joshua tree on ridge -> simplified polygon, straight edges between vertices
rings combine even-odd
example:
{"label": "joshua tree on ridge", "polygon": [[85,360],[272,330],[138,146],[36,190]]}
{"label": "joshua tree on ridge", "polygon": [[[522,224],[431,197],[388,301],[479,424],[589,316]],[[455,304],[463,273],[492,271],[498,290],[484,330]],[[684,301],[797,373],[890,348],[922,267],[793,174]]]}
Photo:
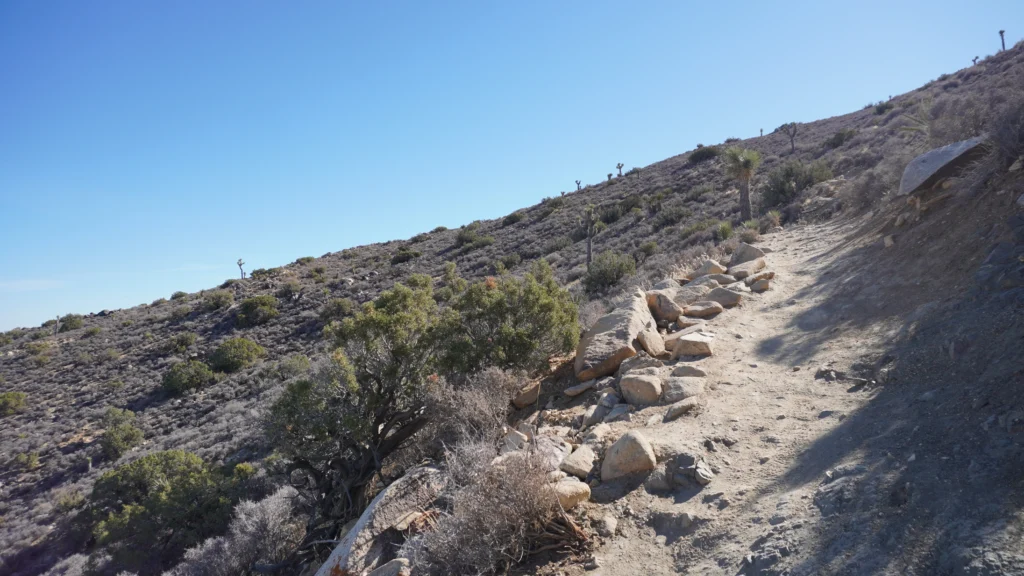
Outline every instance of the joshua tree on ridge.
{"label": "joshua tree on ridge", "polygon": [[241,278],[244,279],[245,277],[245,273],[243,267],[245,263],[243,259],[239,258],[241,259],[238,259],[237,264],[240,270]]}
{"label": "joshua tree on ridge", "polygon": [[724,155],[725,163],[725,172],[728,177],[738,180],[739,186],[741,220],[746,221],[752,218],[752,212],[749,187],[752,178],[761,160],[760,156],[757,151],[733,147],[726,150]]}
{"label": "joshua tree on ridge", "polygon": [[972,65],[976,65],[979,58],[980,57],[976,56],[972,59]]}
{"label": "joshua tree on ridge", "polygon": [[1000,30],[999,33],[1001,39],[1002,51],[1005,51],[1005,38],[1004,33],[1005,35],[1005,30]]}
{"label": "joshua tree on ridge", "polygon": [[575,180],[575,182],[577,186],[577,191],[581,190],[581,181],[579,180]]}
{"label": "joshua tree on ridge", "polygon": [[791,154],[795,153],[795,137],[798,131],[798,124],[795,122],[789,122],[791,123],[784,124],[780,127],[783,132],[790,138],[791,144]]}
{"label": "joshua tree on ridge", "polygon": [[616,167],[618,170],[618,176],[621,177],[622,175],[622,169],[624,166],[624,164],[620,162],[621,163],[618,163]]}

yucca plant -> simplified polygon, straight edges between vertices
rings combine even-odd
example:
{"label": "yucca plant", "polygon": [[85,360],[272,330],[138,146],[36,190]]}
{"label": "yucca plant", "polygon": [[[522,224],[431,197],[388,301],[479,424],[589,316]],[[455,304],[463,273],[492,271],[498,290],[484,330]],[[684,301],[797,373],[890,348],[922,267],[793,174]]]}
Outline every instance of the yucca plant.
{"label": "yucca plant", "polygon": [[745,221],[751,219],[752,211],[749,188],[750,182],[761,160],[760,155],[757,151],[735,147],[730,147],[724,154],[725,166],[725,172],[728,177],[735,179],[739,182],[741,220]]}

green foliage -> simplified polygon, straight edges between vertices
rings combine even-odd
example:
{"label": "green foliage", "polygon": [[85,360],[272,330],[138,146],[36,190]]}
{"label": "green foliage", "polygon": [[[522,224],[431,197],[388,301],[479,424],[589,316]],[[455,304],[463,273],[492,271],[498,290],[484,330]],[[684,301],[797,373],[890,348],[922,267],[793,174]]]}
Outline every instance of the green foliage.
{"label": "green foliage", "polygon": [[635,208],[642,208],[643,204],[643,198],[638,194],[630,195],[619,201],[619,211],[623,214],[630,213]]}
{"label": "green foliage", "polygon": [[703,196],[715,193],[715,188],[713,184],[701,184],[689,190],[685,195],[685,199],[689,201],[695,201],[700,200]]}
{"label": "green foliage", "polygon": [[749,181],[760,164],[761,160],[760,154],[756,150],[743,149],[736,147],[731,147],[726,150],[724,154],[725,166],[725,173],[731,178],[742,181]]}
{"label": "green foliage", "polygon": [[62,333],[81,328],[83,325],[83,316],[76,314],[70,314],[62,317],[60,320],[60,327],[58,332]]}
{"label": "green foliage", "polygon": [[695,164],[703,162],[715,158],[721,154],[720,148],[713,146],[707,146],[705,147],[698,147],[697,149],[690,153],[688,159],[690,163]]}
{"label": "green foliage", "polygon": [[38,356],[49,351],[51,347],[51,343],[48,341],[33,341],[25,344],[24,348],[29,354]]}
{"label": "green foliage", "polygon": [[49,328],[57,324],[58,321],[54,319],[51,319],[44,321],[41,325],[42,328]]}
{"label": "green foliage", "polygon": [[422,254],[421,252],[412,250],[407,247],[401,247],[391,259],[391,263],[393,265],[407,262],[416,258],[419,258]]}
{"label": "green foliage", "polygon": [[436,233],[443,232],[448,230],[448,228],[444,226],[437,226],[430,232],[432,233]]}
{"label": "green foliage", "polygon": [[762,193],[763,204],[768,207],[788,204],[798,194],[805,189],[818,183],[831,179],[833,175],[827,163],[821,160],[816,161],[806,165],[796,160],[792,160],[773,170],[768,174],[766,183]]}
{"label": "green foliage", "polygon": [[474,222],[459,230],[456,239],[455,247],[462,249],[463,253],[491,245],[495,242],[493,237],[479,234],[478,230],[480,226],[480,222]]}
{"label": "green foliage", "polygon": [[54,502],[54,506],[61,514],[66,514],[85,505],[85,497],[79,490],[63,490],[56,495]]}
{"label": "green foliage", "polygon": [[234,301],[234,296],[233,292],[226,290],[212,290],[204,294],[203,299],[203,305],[205,309],[212,311],[229,307]]}
{"label": "green foliage", "polygon": [[83,338],[89,338],[97,335],[103,330],[99,327],[95,326],[86,329],[83,335]]}
{"label": "green foliage", "polygon": [[302,257],[298,258],[295,262],[295,264],[299,265],[303,265],[308,264],[313,262],[315,258],[311,256],[305,256],[307,257]]}
{"label": "green foliage", "polygon": [[236,321],[239,327],[250,327],[264,324],[279,315],[277,307],[278,303],[277,299],[271,295],[260,295],[248,298],[242,301]]}
{"label": "green foliage", "polygon": [[117,568],[145,573],[158,573],[187,549],[223,531],[230,517],[233,501],[227,495],[228,481],[208,467],[199,456],[178,450],[171,450],[152,454],[103,474],[96,482],[89,500],[93,535],[98,545],[107,547]]}
{"label": "green foliage", "polygon": [[0,417],[6,417],[15,414],[24,410],[26,406],[27,394],[23,392],[13,391],[0,393]]}
{"label": "green foliage", "polygon": [[729,222],[720,222],[713,230],[713,234],[716,240],[721,242],[730,238],[733,234],[732,224]]}
{"label": "green foliage", "polygon": [[602,253],[595,257],[588,272],[583,279],[583,283],[587,291],[592,293],[603,290],[616,284],[622,279],[636,273],[636,263],[632,257],[609,250]]}
{"label": "green foliage", "polygon": [[562,250],[574,244],[571,238],[564,236],[560,236],[550,240],[543,250],[545,254],[548,254]]}
{"label": "green foliage", "polygon": [[277,297],[287,300],[291,300],[302,291],[302,285],[298,282],[294,280],[290,280],[282,285],[281,286],[276,293]]}
{"label": "green foliage", "polygon": [[105,413],[102,424],[105,431],[100,441],[100,445],[107,458],[113,461],[118,459],[132,448],[142,443],[144,436],[142,431],[135,426],[136,416],[132,411],[109,407]]}
{"label": "green foliage", "polygon": [[333,321],[342,319],[354,313],[356,306],[349,298],[334,298],[327,302],[320,311],[320,319],[324,324],[328,324]]}
{"label": "green foliage", "polygon": [[188,360],[173,365],[165,374],[162,381],[162,386],[172,394],[180,394],[184,392],[201,388],[215,381],[215,375],[205,363],[195,360]]}
{"label": "green foliage", "polygon": [[499,262],[503,265],[505,269],[511,270],[521,263],[522,259],[519,253],[514,252],[505,255],[500,258]]}
{"label": "green foliage", "polygon": [[747,229],[758,230],[760,229],[760,225],[759,221],[755,219],[751,219],[746,221],[742,223],[743,227]]}
{"label": "green foliage", "polygon": [[227,340],[219,346],[210,358],[211,365],[215,370],[227,373],[233,373],[266,356],[266,350],[254,342],[245,338],[233,338]]}
{"label": "green foliage", "polygon": [[409,243],[419,243],[424,241],[429,238],[429,234],[425,233],[419,233],[410,238]]}
{"label": "green foliage", "polygon": [[658,249],[658,245],[657,242],[652,240],[642,243],[639,247],[637,253],[642,256],[638,259],[643,261],[656,253]]}
{"label": "green foliage", "polygon": [[23,453],[20,453],[15,456],[14,461],[15,466],[23,470],[30,471],[34,470],[40,467],[40,462],[38,453],[34,452],[27,452]]}
{"label": "green foliage", "polygon": [[692,211],[684,207],[677,205],[673,205],[659,211],[653,222],[655,230],[660,230],[676,224],[693,215]]}
{"label": "green foliage", "polygon": [[175,353],[182,354],[186,352],[189,348],[195,344],[197,338],[196,334],[189,332],[176,334],[169,339],[166,349],[169,353]]}
{"label": "green foliage", "polygon": [[826,149],[836,149],[843,145],[850,140],[856,135],[856,131],[852,129],[841,129],[823,142]]}
{"label": "green foliage", "polygon": [[550,209],[555,210],[562,208],[565,204],[565,198],[560,196],[558,197],[545,197],[542,201],[542,205]]}
{"label": "green foliage", "polygon": [[502,221],[502,225],[505,227],[513,225],[525,219],[525,213],[521,210],[512,213],[506,216]]}
{"label": "green foliage", "polygon": [[192,310],[187,306],[178,306],[173,308],[168,317],[169,321],[174,322],[179,322],[183,320],[189,316]]}
{"label": "green foliage", "polygon": [[12,337],[7,334],[0,334],[0,346],[5,346],[11,344],[13,341]]}
{"label": "green foliage", "polygon": [[603,223],[609,225],[620,220],[624,212],[621,204],[607,204],[598,207],[598,219]]}
{"label": "green foliage", "polygon": [[[687,226],[681,230],[680,235],[681,239],[686,240],[696,233],[706,231],[711,227],[711,223],[706,220],[705,221],[697,222]],[[714,223],[717,227],[717,222]]]}
{"label": "green foliage", "polygon": [[180,300],[188,297],[188,293],[181,291],[175,291],[171,296],[172,301],[176,300]]}
{"label": "green foliage", "polygon": [[883,115],[891,110],[895,108],[895,104],[891,101],[880,101],[874,105],[874,111],[875,115]]}
{"label": "green foliage", "polygon": [[294,354],[286,358],[278,363],[277,370],[279,377],[284,380],[305,374],[311,369],[311,362],[309,357],[303,354]]}

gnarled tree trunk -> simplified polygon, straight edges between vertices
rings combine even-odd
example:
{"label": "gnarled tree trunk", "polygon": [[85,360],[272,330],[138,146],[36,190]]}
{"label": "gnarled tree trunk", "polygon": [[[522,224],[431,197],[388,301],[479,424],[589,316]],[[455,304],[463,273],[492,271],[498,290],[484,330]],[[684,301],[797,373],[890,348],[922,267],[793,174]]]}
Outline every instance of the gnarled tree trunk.
{"label": "gnarled tree trunk", "polygon": [[740,180],[739,199],[741,215],[741,219],[745,221],[752,219],[752,210],[749,189],[749,180]]}

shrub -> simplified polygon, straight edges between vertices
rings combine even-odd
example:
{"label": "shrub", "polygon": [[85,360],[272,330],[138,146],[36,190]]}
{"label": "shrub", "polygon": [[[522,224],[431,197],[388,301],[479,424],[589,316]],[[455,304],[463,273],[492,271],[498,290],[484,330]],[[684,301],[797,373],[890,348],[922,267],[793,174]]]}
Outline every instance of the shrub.
{"label": "shrub", "polygon": [[13,340],[10,335],[4,334],[0,334],[0,346],[5,346],[10,344],[14,341]]}
{"label": "shrub", "polygon": [[658,246],[656,241],[648,241],[641,244],[638,248],[634,256],[637,262],[643,263],[650,257],[656,253]]}
{"label": "shrub", "polygon": [[823,161],[815,161],[808,165],[795,160],[787,162],[769,173],[765,187],[762,193],[763,202],[765,206],[776,206],[786,204],[792,201],[795,196],[805,189],[818,183],[831,179],[833,175],[827,164]]}
{"label": "shrub", "polygon": [[694,234],[700,232],[702,232],[710,228],[708,221],[701,221],[687,226],[681,230],[680,235],[681,239],[686,240]]}
{"label": "shrub", "polygon": [[455,246],[462,249],[463,253],[491,245],[494,241],[494,237],[481,235],[477,232],[480,226],[480,222],[473,222],[460,230],[457,235]]}
{"label": "shrub", "polygon": [[436,233],[443,232],[448,230],[448,228],[444,226],[437,226],[430,232],[432,233]]}
{"label": "shrub", "polygon": [[320,319],[324,324],[328,324],[333,321],[342,319],[353,314],[356,308],[354,303],[349,298],[334,298],[327,302],[320,311]]}
{"label": "shrub", "polygon": [[313,262],[314,261],[314,257],[310,256],[305,256],[307,257],[302,257],[298,258],[295,262],[295,264],[300,265],[305,265]]}
{"label": "shrub", "polygon": [[311,368],[311,362],[308,356],[301,354],[294,354],[279,362],[277,366],[277,371],[280,378],[286,380],[298,376],[306,374]]}
{"label": "shrub", "polygon": [[279,315],[277,307],[278,301],[274,296],[268,295],[261,295],[248,298],[242,301],[236,321],[239,326],[244,327],[250,327],[264,324]]}
{"label": "shrub", "polygon": [[823,142],[826,149],[836,149],[843,145],[850,140],[856,135],[856,131],[852,129],[841,129]]}
{"label": "shrub", "polygon": [[762,233],[781,225],[781,213],[777,210],[770,210],[760,219],[760,230]]}
{"label": "shrub", "polygon": [[522,257],[517,253],[510,253],[501,257],[499,261],[505,268],[510,270],[514,268],[521,263]]}
{"label": "shrub", "polygon": [[699,200],[705,195],[714,193],[715,189],[713,184],[701,184],[689,190],[685,195],[685,199],[689,201],[695,201]]}
{"label": "shrub", "polygon": [[58,331],[62,333],[81,328],[83,325],[83,316],[76,314],[70,314],[60,318],[60,327]]}
{"label": "shrub", "polygon": [[895,108],[895,103],[891,101],[881,101],[874,105],[874,111],[875,115],[883,115]]}
{"label": "shrub", "polygon": [[183,320],[189,316],[192,310],[187,306],[179,306],[172,309],[172,310],[168,316],[168,320],[172,322],[179,322]]}
{"label": "shrub", "polygon": [[166,349],[169,353],[175,353],[182,354],[186,352],[189,348],[195,344],[197,338],[196,334],[189,332],[185,332],[174,335],[169,340]]}
{"label": "shrub", "polygon": [[87,338],[95,336],[99,334],[103,330],[99,327],[91,327],[86,329],[83,335],[83,338]]}
{"label": "shrub", "polygon": [[549,254],[560,251],[574,244],[571,238],[565,236],[561,236],[553,239],[543,248],[544,254]]}
{"label": "shrub", "polygon": [[105,431],[100,441],[101,448],[108,459],[115,461],[132,448],[142,443],[144,436],[142,431],[135,426],[136,416],[132,411],[109,407],[105,413],[102,424]]}
{"label": "shrub", "polygon": [[31,355],[40,355],[49,351],[51,347],[51,343],[48,341],[36,341],[32,342],[29,342],[24,345],[24,349]]}
{"label": "shrub", "polygon": [[720,242],[728,239],[732,236],[733,232],[732,224],[729,222],[721,222],[713,229],[713,233],[715,240]]}
{"label": "shrub", "polygon": [[266,356],[266,350],[254,342],[244,338],[233,338],[226,341],[218,347],[210,359],[213,369],[219,371],[227,373],[233,373]]}
{"label": "shrub", "polygon": [[758,228],[753,228],[745,227],[739,232],[739,237],[741,241],[746,243],[751,244],[755,242],[760,238],[760,234]]}
{"label": "shrub", "polygon": [[407,262],[416,258],[419,258],[422,254],[421,252],[412,250],[406,247],[401,247],[398,251],[391,259],[391,263],[393,265]]}
{"label": "shrub", "polygon": [[205,363],[195,360],[188,360],[173,365],[165,374],[162,381],[162,386],[172,394],[180,394],[184,392],[201,388],[215,381],[215,375]]}
{"label": "shrub", "polygon": [[419,233],[410,238],[409,243],[421,243],[429,238],[429,233]]}
{"label": "shrub", "polygon": [[56,494],[53,506],[61,513],[66,514],[85,505],[85,497],[79,490],[63,490]]}
{"label": "shrub", "polygon": [[38,453],[34,452],[23,452],[25,453],[20,453],[15,456],[14,461],[15,466],[27,471],[37,470],[40,466],[40,461]]}
{"label": "shrub", "polygon": [[302,286],[299,282],[292,280],[285,283],[277,290],[276,295],[280,298],[287,300],[293,300],[302,290]]}
{"label": "shrub", "polygon": [[180,300],[188,297],[188,293],[181,291],[175,291],[171,296],[172,301],[176,300]]}
{"label": "shrub", "polygon": [[564,197],[547,197],[542,200],[541,204],[544,206],[553,210],[556,210],[564,207],[565,203]]}
{"label": "shrub", "polygon": [[228,279],[223,282],[219,287],[219,288],[224,289],[230,288],[231,287],[238,283],[238,279]]}
{"label": "shrub", "polygon": [[653,225],[655,229],[660,231],[665,228],[676,224],[691,216],[693,211],[678,205],[673,205],[660,211],[654,220]]}
{"label": "shrub", "polygon": [[502,225],[505,227],[513,225],[525,219],[525,213],[522,211],[516,211],[506,216],[502,221]]}
{"label": "shrub", "polygon": [[638,194],[634,194],[622,199],[619,203],[619,212],[623,214],[631,212],[635,208],[642,208],[643,204],[643,198]]}
{"label": "shrub", "polygon": [[623,216],[623,209],[621,204],[609,204],[598,207],[598,219],[605,224],[611,224],[618,221]]}
{"label": "shrub", "polygon": [[708,146],[706,147],[698,147],[697,149],[690,153],[688,159],[690,163],[695,164],[703,162],[717,157],[721,152],[716,146]]}
{"label": "shrub", "polygon": [[619,282],[623,277],[634,275],[636,271],[636,263],[632,257],[609,250],[601,253],[593,259],[589,270],[582,280],[587,292],[597,292],[612,286]]}
{"label": "shrub", "polygon": [[15,414],[24,410],[26,405],[27,394],[23,392],[13,391],[0,393],[0,417],[6,417]]}
{"label": "shrub", "polygon": [[222,309],[231,306],[234,300],[234,296],[233,292],[226,290],[212,290],[204,294],[203,303],[205,308],[212,311]]}

